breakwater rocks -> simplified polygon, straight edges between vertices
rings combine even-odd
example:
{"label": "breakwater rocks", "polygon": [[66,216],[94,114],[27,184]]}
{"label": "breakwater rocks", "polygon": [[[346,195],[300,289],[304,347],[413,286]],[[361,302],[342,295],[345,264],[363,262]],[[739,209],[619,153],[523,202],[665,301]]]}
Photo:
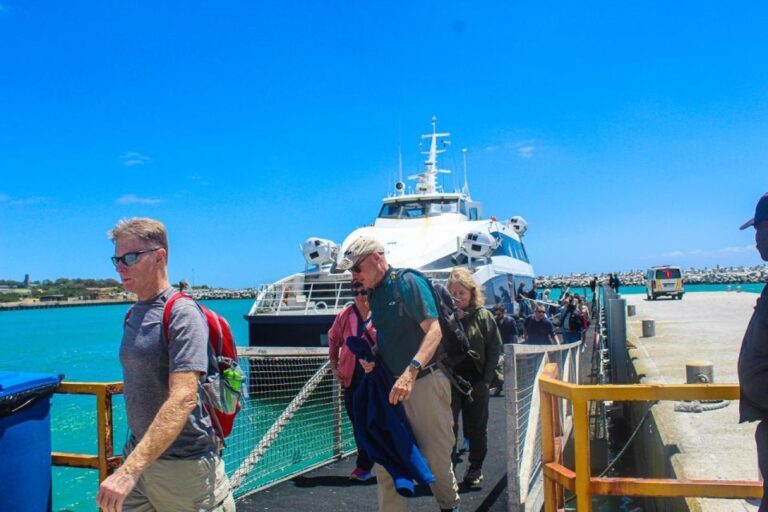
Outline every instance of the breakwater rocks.
{"label": "breakwater rocks", "polygon": [[[724,284],[747,283],[768,283],[768,265],[752,267],[721,267],[697,269],[683,269],[684,282],[688,284]],[[537,288],[541,289],[546,288],[585,287],[589,285],[589,280],[597,274],[580,274],[545,276],[536,276]],[[640,286],[645,285],[645,277],[647,270],[633,270],[625,272],[618,272],[619,278],[622,286]],[[597,275],[600,283],[607,284],[608,280],[608,273]]]}

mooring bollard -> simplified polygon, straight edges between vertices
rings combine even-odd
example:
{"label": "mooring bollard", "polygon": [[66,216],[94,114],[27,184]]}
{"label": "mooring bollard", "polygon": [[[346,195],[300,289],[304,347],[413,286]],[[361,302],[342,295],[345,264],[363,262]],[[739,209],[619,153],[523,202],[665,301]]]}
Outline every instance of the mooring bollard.
{"label": "mooring bollard", "polygon": [[687,363],[686,364],[686,382],[689,384],[710,384],[714,383],[714,371],[713,364],[708,361],[692,361]]}
{"label": "mooring bollard", "polygon": [[655,337],[655,320],[642,320],[642,337]]}
{"label": "mooring bollard", "polygon": [[636,306],[634,305],[628,305],[627,308],[627,315],[630,316],[635,316],[636,312]]}

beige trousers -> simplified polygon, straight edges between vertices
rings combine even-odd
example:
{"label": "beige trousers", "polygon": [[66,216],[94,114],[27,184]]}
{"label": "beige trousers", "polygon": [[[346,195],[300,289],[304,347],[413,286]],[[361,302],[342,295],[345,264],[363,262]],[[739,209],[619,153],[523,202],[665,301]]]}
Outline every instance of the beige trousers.
{"label": "beige trousers", "polygon": [[[446,376],[438,370],[415,381],[409,400],[403,402],[406,414],[420,450],[427,460],[436,480],[430,487],[441,509],[450,509],[458,506],[460,500],[451,458],[452,450],[455,442],[451,404],[451,384]],[[392,478],[382,466],[376,465],[379,512],[402,512],[406,510],[406,499],[396,492]]]}
{"label": "beige trousers", "polygon": [[123,508],[124,512],[203,512],[235,512],[235,504],[228,479],[224,470],[224,464],[220,456],[210,455],[200,459],[190,460],[157,460],[143,473],[134,489],[124,502]]}

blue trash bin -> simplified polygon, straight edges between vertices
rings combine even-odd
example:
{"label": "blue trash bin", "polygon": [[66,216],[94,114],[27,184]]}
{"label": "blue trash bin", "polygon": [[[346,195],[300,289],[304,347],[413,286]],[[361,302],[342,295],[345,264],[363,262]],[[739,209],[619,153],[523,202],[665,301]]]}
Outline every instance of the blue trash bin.
{"label": "blue trash bin", "polygon": [[50,407],[50,398],[60,383],[63,376],[55,374],[0,372],[0,511],[24,511],[35,512],[52,511],[52,491]]}

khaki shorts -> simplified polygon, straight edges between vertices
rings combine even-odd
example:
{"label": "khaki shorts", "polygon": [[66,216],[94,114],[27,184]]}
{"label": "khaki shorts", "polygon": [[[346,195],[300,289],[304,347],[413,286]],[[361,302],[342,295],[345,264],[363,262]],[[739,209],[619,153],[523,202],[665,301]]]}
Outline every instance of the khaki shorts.
{"label": "khaki shorts", "polygon": [[225,473],[223,460],[218,455],[210,455],[199,459],[189,460],[157,460],[143,473],[134,489],[124,502],[123,510],[130,512],[189,512],[193,511],[220,512],[235,512],[235,505],[228,479]]}

